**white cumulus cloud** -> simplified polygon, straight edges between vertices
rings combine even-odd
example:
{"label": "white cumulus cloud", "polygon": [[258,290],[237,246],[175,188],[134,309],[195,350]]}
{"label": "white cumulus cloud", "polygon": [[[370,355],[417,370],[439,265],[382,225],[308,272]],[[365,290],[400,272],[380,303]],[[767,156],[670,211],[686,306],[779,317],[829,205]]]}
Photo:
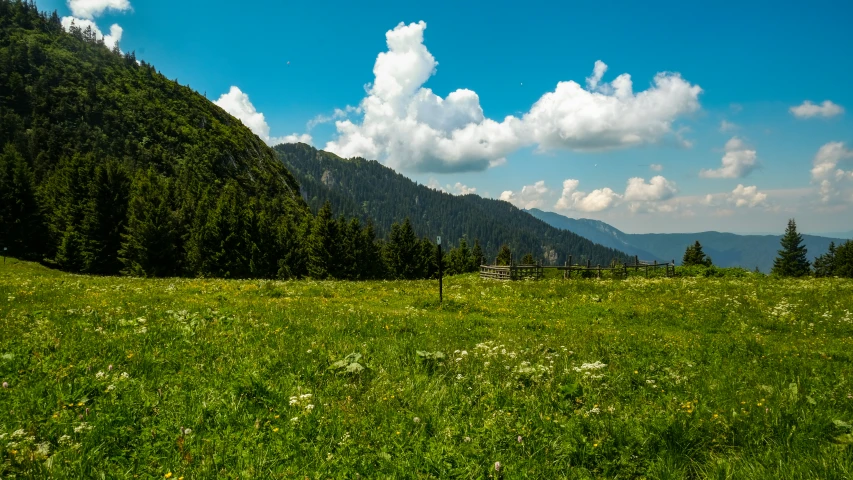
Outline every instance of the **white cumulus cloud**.
{"label": "white cumulus cloud", "polygon": [[[739,208],[747,207],[752,208],[760,206],[769,207],[767,200],[767,194],[760,192],[756,186],[745,186],[739,183],[735,189],[730,192],[711,194],[707,194],[701,202],[710,207],[724,207],[727,205]],[[713,213],[716,215],[731,215],[735,211],[728,208],[723,208]]]}
{"label": "white cumulus cloud", "polygon": [[540,180],[531,185],[527,185],[522,187],[521,191],[515,192],[508,190],[501,193],[500,199],[511,203],[520,208],[526,209],[537,208],[541,207],[544,203],[547,197],[551,192],[545,185],[544,180]]}
{"label": "white cumulus cloud", "polygon": [[846,198],[853,201],[853,192],[849,191],[853,188],[853,171],[840,168],[838,164],[853,159],[853,150],[846,148],[843,142],[831,142],[822,146],[818,151],[813,160],[813,166],[811,170],[812,182],[817,184],[820,198],[823,203],[829,203]]}
{"label": "white cumulus cloud", "polygon": [[573,179],[566,179],[563,183],[563,187],[562,194],[554,206],[555,209],[560,210],[567,211],[571,210],[583,212],[597,212],[605,210],[612,207],[621,199],[621,195],[608,188],[596,189],[589,193],[586,193],[578,190],[579,180]]}
{"label": "white cumulus cloud", "polygon": [[643,202],[667,200],[673,197],[678,191],[676,184],[659,175],[651,178],[647,184],[643,178],[639,177],[630,178],[627,183],[624,197],[626,201],[636,201]]}
{"label": "white cumulus cloud", "polygon": [[299,142],[311,144],[313,138],[308,134],[293,134],[280,137],[270,137],[270,128],[266,121],[263,113],[258,111],[251,102],[248,95],[243,92],[236,86],[231,86],[229,92],[220,96],[214,103],[239,120],[266,143],[271,146],[283,143],[295,143]]}
{"label": "white cumulus cloud", "polygon": [[126,11],[132,9],[129,0],[67,0],[67,4],[73,16],[91,20],[100,15],[106,10],[121,11]]}
{"label": "white cumulus cloud", "polygon": [[388,50],[379,54],[374,65],[374,81],[367,86],[367,95],[357,107],[363,116],[360,121],[340,118],[336,120],[337,138],[327,143],[326,149],[344,157],[358,156],[380,159],[398,169],[431,172],[481,171],[504,162],[507,155],[522,147],[537,144],[541,149],[560,148],[594,150],[625,147],[654,142],[673,132],[672,125],[676,118],[699,109],[698,97],[702,90],[673,73],[660,73],[654,79],[653,85],[645,91],[634,93],[630,76],[624,73],[609,83],[601,81],[608,67],[602,62],[596,62],[592,76],[587,79],[587,89],[572,81],[558,83],[555,91],[544,94],[522,118],[508,116],[500,121],[485,117],[477,92],[460,88],[442,98],[423,86],[436,71],[438,63],[424,44],[425,21],[406,25],[402,23],[385,34]]}
{"label": "white cumulus cloud", "polygon": [[89,27],[98,39],[103,39],[105,45],[111,49],[120,41],[123,34],[123,28],[117,24],[113,24],[110,28],[110,32],[108,35],[104,35],[95,23],[89,19],[77,18],[71,16],[61,17],[61,24],[66,31],[70,31],[71,27],[75,26],[84,31]]}
{"label": "white cumulus cloud", "polygon": [[459,195],[464,195],[473,194],[477,192],[477,188],[465,185],[460,182],[456,182],[454,186],[447,189],[454,192]]}
{"label": "white cumulus cloud", "polygon": [[[609,83],[599,83],[608,66],[597,61],[593,76],[587,79],[588,90],[573,81],[559,82],[555,90],[542,96],[523,117],[523,124],[528,138],[544,149],[561,148],[580,150],[604,150],[656,142],[666,134],[673,133],[672,124],[679,116],[699,110],[698,97],[702,89],[682,79],[678,73],[660,73],[655,76],[651,88],[634,94],[631,76],[623,73]],[[690,143],[679,139],[684,145]]]}
{"label": "white cumulus cloud", "polygon": [[647,184],[642,177],[633,177],[628,180],[625,192],[622,198],[628,203],[628,207],[631,212],[650,212],[673,213],[678,208],[678,204],[665,203],[665,201],[672,199],[678,191],[677,185],[671,181],[662,176],[658,175],[650,179]]}
{"label": "white cumulus cloud", "polygon": [[729,200],[732,203],[737,207],[755,207],[764,204],[767,198],[767,195],[758,191],[757,186],[746,186],[739,184],[731,193]]}
{"label": "white cumulus cloud", "polygon": [[725,153],[722,159],[722,166],[717,169],[702,169],[700,172],[700,177],[707,178],[741,178],[752,172],[757,166],[757,154],[756,150],[747,147],[743,141],[737,137],[733,137],[725,144]]}
{"label": "white cumulus cloud", "polygon": [[843,107],[836,104],[829,100],[825,100],[820,104],[815,104],[810,101],[806,100],[801,105],[790,107],[789,111],[796,117],[802,119],[817,117],[831,117],[842,114],[844,111]]}

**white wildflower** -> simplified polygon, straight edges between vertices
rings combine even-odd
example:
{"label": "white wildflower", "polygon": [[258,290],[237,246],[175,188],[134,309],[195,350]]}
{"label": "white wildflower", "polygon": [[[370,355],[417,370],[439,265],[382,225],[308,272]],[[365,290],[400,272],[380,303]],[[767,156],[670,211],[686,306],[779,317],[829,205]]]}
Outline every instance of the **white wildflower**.
{"label": "white wildflower", "polygon": [[50,444],[47,442],[43,442],[36,445],[36,453],[38,456],[47,457],[50,453]]}

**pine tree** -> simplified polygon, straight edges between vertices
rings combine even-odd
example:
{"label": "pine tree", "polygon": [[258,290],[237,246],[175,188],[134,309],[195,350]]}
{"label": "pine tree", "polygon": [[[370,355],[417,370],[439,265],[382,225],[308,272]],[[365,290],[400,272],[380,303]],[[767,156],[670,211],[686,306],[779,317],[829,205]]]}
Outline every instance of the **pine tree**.
{"label": "pine tree", "polygon": [[834,269],[833,274],[836,276],[844,278],[853,278],[853,241],[848,240],[836,248],[835,255]]}
{"label": "pine tree", "polygon": [[479,239],[475,239],[474,247],[473,248],[471,258],[471,263],[469,266],[468,271],[474,272],[479,271],[480,265],[482,265],[484,260],[483,252],[480,244]]}
{"label": "pine tree", "polygon": [[531,265],[535,263],[534,257],[531,253],[527,253],[522,257],[521,264],[526,265]]}
{"label": "pine tree", "polygon": [[419,254],[417,258],[417,267],[415,272],[411,278],[415,279],[420,278],[436,278],[438,271],[438,252],[437,245],[432,242],[429,238],[425,237],[419,241],[418,246]]}
{"label": "pine tree", "polygon": [[391,229],[385,255],[390,277],[400,279],[408,279],[423,278],[425,269],[421,245],[415,234],[408,216],[401,225],[394,223]]}
{"label": "pine tree", "polygon": [[128,220],[118,257],[124,265],[123,273],[134,276],[160,277],[177,274],[180,266],[180,258],[177,246],[176,218],[170,207],[170,192],[167,179],[163,178],[152,169],[146,171],[140,170],[133,180],[128,207]]}
{"label": "pine tree", "polygon": [[710,267],[712,264],[712,259],[705,254],[699,241],[697,240],[694,245],[688,246],[683,257],[682,264],[684,266],[703,266]]}
{"label": "pine tree", "polygon": [[75,155],[61,159],[58,169],[54,170],[41,188],[42,207],[45,212],[45,221],[49,236],[49,243],[47,255],[49,259],[63,269],[71,271],[81,271],[87,263],[85,258],[87,241],[83,231],[83,225],[90,211],[91,187],[95,161],[93,155]]}
{"label": "pine tree", "polygon": [[814,262],[814,273],[816,277],[829,277],[835,275],[836,266],[836,247],[833,241],[831,242],[828,249],[827,253],[824,254],[817,257]]}
{"label": "pine tree", "polygon": [[799,277],[810,274],[810,264],[807,258],[807,250],[803,243],[802,237],[797,231],[794,219],[790,219],[785,233],[780,241],[782,249],[778,251],[778,255],[774,262],[774,265],[771,272],[776,275]]}
{"label": "pine tree", "polygon": [[33,176],[26,162],[11,145],[7,145],[0,157],[0,250],[4,247],[8,249],[5,254],[18,258],[29,259],[37,259],[44,251],[41,217],[35,191]]}
{"label": "pine tree", "polygon": [[337,233],[337,222],[334,220],[331,208],[331,204],[327,201],[320,210],[312,223],[311,232],[308,238],[307,243],[308,260],[307,265],[308,275],[312,278],[319,279],[323,279],[327,278],[331,275],[331,271]]}
{"label": "pine tree", "polygon": [[458,247],[452,248],[446,257],[447,261],[446,273],[449,275],[465,273],[469,271],[472,263],[472,256],[471,251],[468,247],[467,241],[464,237],[460,239]]}
{"label": "pine tree", "polygon": [[212,220],[215,224],[215,230],[218,234],[215,244],[214,258],[218,260],[213,267],[212,276],[227,278],[247,278],[250,274],[250,262],[254,245],[251,235],[251,225],[254,214],[253,209],[246,208],[249,204],[244,192],[234,181],[229,181],[223,189],[218,199],[216,207],[212,212]]}
{"label": "pine tree", "polygon": [[359,279],[378,279],[383,277],[385,273],[385,267],[381,252],[381,247],[377,242],[374,223],[370,219],[360,233],[359,239],[358,256],[357,262],[359,271]]}
{"label": "pine tree", "polygon": [[118,274],[123,266],[119,260],[118,255],[126,222],[128,199],[130,187],[130,179],[124,167],[116,161],[109,160],[95,168],[90,188],[89,197],[81,230],[84,238],[83,253],[83,271],[100,274]]}
{"label": "pine tree", "polygon": [[505,244],[501,246],[496,262],[497,265],[510,265],[512,262],[512,255],[511,251],[508,246]]}

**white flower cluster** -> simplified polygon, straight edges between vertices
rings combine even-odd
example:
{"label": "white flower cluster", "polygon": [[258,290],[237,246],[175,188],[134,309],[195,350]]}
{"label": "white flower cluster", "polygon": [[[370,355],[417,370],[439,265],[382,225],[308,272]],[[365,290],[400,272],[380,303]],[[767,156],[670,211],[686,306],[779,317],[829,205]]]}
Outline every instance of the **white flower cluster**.
{"label": "white flower cluster", "polygon": [[313,396],[311,393],[305,393],[295,396],[291,396],[289,399],[289,405],[297,407],[304,407],[305,410],[309,412],[315,408],[314,404],[310,403]]}
{"label": "white flower cluster", "polygon": [[600,360],[592,363],[584,363],[579,367],[574,367],[573,370],[577,372],[580,372],[594,370],[598,370],[606,367],[606,364],[601,363]]}

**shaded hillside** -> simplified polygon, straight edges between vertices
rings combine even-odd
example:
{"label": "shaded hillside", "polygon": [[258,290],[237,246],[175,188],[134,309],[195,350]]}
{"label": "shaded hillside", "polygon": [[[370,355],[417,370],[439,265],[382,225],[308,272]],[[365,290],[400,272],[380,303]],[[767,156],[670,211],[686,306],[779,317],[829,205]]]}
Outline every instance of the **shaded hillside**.
{"label": "shaded hillside", "polygon": [[606,223],[592,219],[574,219],[552,212],[546,212],[535,208],[526,211],[533,216],[557,228],[570,231],[599,244],[620,250],[630,255],[636,256],[643,260],[664,260],[656,255],[628,243],[625,239],[625,233]]}
{"label": "shaded hillside", "polygon": [[[686,248],[697,240],[702,244],[704,252],[711,257],[715,265],[725,267],[739,266],[750,269],[758,267],[762,272],[769,273],[780,246],[781,235],[742,235],[718,232],[649,234],[626,234],[603,222],[585,219],[573,219],[551,212],[545,212],[533,209],[529,213],[556,227],[566,229],[582,235],[591,231],[597,232],[593,239],[603,244],[615,248],[619,248],[629,253],[638,252],[647,252],[648,258],[663,261],[674,260],[680,264]],[[827,251],[830,243],[842,244],[844,240],[803,234],[804,243],[808,251],[808,257],[810,261]],[[642,257],[643,253],[634,253]]]}
{"label": "shaded hillside", "polygon": [[0,242],[16,256],[41,260],[72,271],[158,275],[187,274],[227,276],[271,276],[282,268],[281,260],[288,248],[284,240],[308,212],[293,176],[279,163],[274,152],[236,119],[188,87],[162,76],[149,64],[137,61],[134,54],[109,49],[89,30],[63,31],[58,15],[40,13],[32,3],[0,0],[0,183],[3,187],[0,209]]}
{"label": "shaded hillside", "polygon": [[392,224],[409,216],[417,233],[431,238],[440,235],[453,244],[465,235],[471,241],[479,239],[487,259],[493,259],[502,243],[508,244],[519,260],[524,253],[532,253],[534,257],[547,263],[560,264],[571,254],[577,262],[588,257],[593,263],[607,264],[613,259],[627,259],[626,254],[614,249],[603,247],[570,232],[562,231],[536,219],[507,202],[482,198],[475,195],[456,196],[431,189],[416,183],[377,162],[359,158],[343,159],[333,154],[315,149],[305,144],[286,144],[275,147],[282,161],[300,182],[303,196],[314,212],[328,199],[336,212],[373,219],[380,233],[386,233]]}

